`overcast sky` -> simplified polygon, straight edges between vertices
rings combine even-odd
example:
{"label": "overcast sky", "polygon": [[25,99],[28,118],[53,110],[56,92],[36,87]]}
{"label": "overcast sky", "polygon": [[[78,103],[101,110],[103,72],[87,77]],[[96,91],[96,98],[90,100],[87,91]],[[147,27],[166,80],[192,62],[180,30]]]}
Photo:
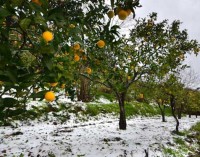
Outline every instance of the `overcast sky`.
{"label": "overcast sky", "polygon": [[[200,44],[200,0],[139,0],[142,5],[142,7],[136,9],[136,18],[142,17],[146,17],[149,13],[153,12],[157,12],[158,14],[158,20],[160,21],[168,18],[171,23],[174,20],[180,20],[182,23],[181,27],[182,29],[186,29],[188,30],[189,38],[192,39],[196,39]],[[199,76],[200,74],[200,53],[198,57],[194,55],[187,57],[186,61]]]}

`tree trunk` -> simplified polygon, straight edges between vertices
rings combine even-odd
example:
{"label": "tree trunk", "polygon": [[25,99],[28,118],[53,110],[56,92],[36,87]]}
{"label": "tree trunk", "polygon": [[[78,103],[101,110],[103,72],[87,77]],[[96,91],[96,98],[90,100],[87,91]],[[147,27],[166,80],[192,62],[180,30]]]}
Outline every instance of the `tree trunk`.
{"label": "tree trunk", "polygon": [[182,115],[182,113],[180,109],[178,111],[178,119],[181,119]]}
{"label": "tree trunk", "polygon": [[178,119],[181,119],[182,118],[183,106],[184,104],[181,103],[181,105],[178,111]]}
{"label": "tree trunk", "polygon": [[162,122],[166,122],[165,116],[165,112],[161,112],[162,118]]}
{"label": "tree trunk", "polygon": [[191,114],[189,114],[189,118],[191,118]]}
{"label": "tree trunk", "polygon": [[176,127],[175,132],[178,133],[179,131],[179,121],[175,113],[175,98],[172,94],[170,97],[170,104],[172,112],[172,114],[175,119],[176,123]]}
{"label": "tree trunk", "polygon": [[120,93],[122,94],[118,94],[117,98],[118,96],[118,99],[120,112],[119,125],[119,129],[124,130],[126,130],[127,125],[126,122],[126,117],[124,104],[125,98],[125,93]]}
{"label": "tree trunk", "polygon": [[81,77],[80,79],[81,81],[80,86],[80,90],[78,94],[78,101],[87,102],[91,101],[90,100],[90,93],[89,89],[90,85],[90,80],[86,79],[88,78]]}
{"label": "tree trunk", "polygon": [[163,109],[160,104],[159,102],[158,104],[161,114],[162,118],[162,122],[166,122],[165,118],[165,106],[163,104],[161,105],[164,106]]}

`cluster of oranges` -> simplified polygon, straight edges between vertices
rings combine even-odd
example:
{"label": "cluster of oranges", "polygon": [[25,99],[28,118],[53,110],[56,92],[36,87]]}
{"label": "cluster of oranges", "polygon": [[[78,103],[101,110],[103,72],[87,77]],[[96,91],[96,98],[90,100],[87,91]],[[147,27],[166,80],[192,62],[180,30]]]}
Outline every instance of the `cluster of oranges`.
{"label": "cluster of oranges", "polygon": [[118,18],[121,20],[125,20],[133,11],[130,9],[124,9],[120,7],[117,7],[115,11],[112,10],[108,11],[108,13],[107,14],[110,19],[114,17],[116,15],[118,15]]}
{"label": "cluster of oranges", "polygon": [[[82,55],[82,59],[84,60],[87,60],[87,58],[84,54],[83,56],[84,51],[85,50],[81,49],[81,45],[78,43],[74,43],[72,47],[73,51],[75,52],[74,55],[74,61],[77,62],[80,60],[80,56]],[[48,43],[49,42],[53,40],[54,36],[52,32],[50,31],[46,31],[42,33],[42,37],[44,41]],[[45,101],[51,102],[55,100],[55,93],[53,91],[49,91],[45,93],[44,98],[47,100]],[[102,48],[106,47],[104,46],[106,45],[104,40],[99,40],[96,44],[98,48],[102,49]],[[92,69],[90,67],[86,67],[85,70],[86,73],[90,75],[92,73]],[[58,82],[53,82],[55,83],[50,83],[48,84],[52,87],[56,87],[58,84]],[[41,2],[38,0],[32,0],[32,2],[37,3],[35,4],[41,5]],[[75,28],[75,26],[76,25],[72,24],[68,27],[73,28]],[[65,88],[65,84],[63,84],[62,83],[61,88]]]}

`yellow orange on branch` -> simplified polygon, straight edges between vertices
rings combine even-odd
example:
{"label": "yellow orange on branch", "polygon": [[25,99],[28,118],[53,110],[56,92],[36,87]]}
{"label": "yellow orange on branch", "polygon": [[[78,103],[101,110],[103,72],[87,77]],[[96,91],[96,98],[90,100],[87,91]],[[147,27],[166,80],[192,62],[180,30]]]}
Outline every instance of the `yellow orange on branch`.
{"label": "yellow orange on branch", "polygon": [[142,93],[140,93],[139,96],[140,99],[143,99],[144,98],[144,94]]}
{"label": "yellow orange on branch", "polygon": [[103,40],[99,40],[97,43],[97,45],[100,49],[101,48],[105,47],[105,42]]}
{"label": "yellow orange on branch", "polygon": [[75,28],[75,25],[74,24],[70,24],[69,27],[71,28]]}
{"label": "yellow orange on branch", "polygon": [[92,73],[92,69],[88,67],[87,66],[86,71],[89,75],[90,74]]}
{"label": "yellow orange on branch", "polygon": [[49,102],[56,100],[55,99],[55,95],[53,91],[48,91],[50,92],[46,92],[45,97],[45,99]]}
{"label": "yellow orange on branch", "polygon": [[50,86],[53,87],[57,86],[58,82],[53,82],[55,83],[50,83]]}
{"label": "yellow orange on branch", "polygon": [[125,20],[127,18],[128,14],[128,12],[124,10],[120,10],[122,11],[119,11],[118,16],[120,20]]}
{"label": "yellow orange on branch", "polygon": [[61,87],[63,90],[65,88],[65,84],[62,84]]}
{"label": "yellow orange on branch", "polygon": [[73,47],[74,50],[79,50],[80,48],[80,44],[79,43],[75,43]]}
{"label": "yellow orange on branch", "polygon": [[53,33],[49,31],[44,31],[46,32],[43,32],[42,36],[45,41],[47,42],[52,41],[54,37],[53,38]]}
{"label": "yellow orange on branch", "polygon": [[85,55],[83,55],[82,58],[82,60],[87,60],[87,56]]}
{"label": "yellow orange on branch", "polygon": [[76,62],[80,60],[80,59],[79,55],[75,54],[74,57],[74,61],[76,61]]}

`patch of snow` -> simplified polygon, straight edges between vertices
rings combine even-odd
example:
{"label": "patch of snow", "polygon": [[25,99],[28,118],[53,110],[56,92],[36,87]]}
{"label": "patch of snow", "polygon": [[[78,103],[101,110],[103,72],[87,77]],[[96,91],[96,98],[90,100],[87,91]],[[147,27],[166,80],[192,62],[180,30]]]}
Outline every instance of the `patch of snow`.
{"label": "patch of snow", "polygon": [[100,97],[99,99],[94,102],[90,102],[93,104],[103,104],[101,105],[106,104],[110,104],[114,102],[115,103],[117,102],[115,101],[111,102],[111,101],[103,97]]}
{"label": "patch of snow", "polygon": [[[127,130],[118,130],[118,120],[115,118],[110,116],[106,117],[101,117],[96,120],[92,119],[85,122],[80,122],[76,123],[73,121],[69,121],[63,124],[56,122],[49,121],[45,122],[33,121],[28,124],[23,124],[18,128],[4,127],[0,127],[0,156],[4,156],[5,154],[9,157],[18,156],[22,153],[25,156],[47,156],[52,153],[57,157],[75,157],[79,156],[90,157],[120,157],[124,156],[129,157],[145,157],[145,148],[149,153],[149,157],[162,157],[164,156],[161,150],[162,146],[166,146],[168,142],[173,142],[173,137],[177,137],[170,132],[175,129],[175,120],[171,117],[166,117],[167,121],[168,122],[162,123],[160,117],[137,117],[127,120]],[[200,121],[200,118],[191,118],[183,117],[180,121],[180,130],[188,129],[197,122]],[[23,133],[18,135],[11,135],[17,132]]]}

